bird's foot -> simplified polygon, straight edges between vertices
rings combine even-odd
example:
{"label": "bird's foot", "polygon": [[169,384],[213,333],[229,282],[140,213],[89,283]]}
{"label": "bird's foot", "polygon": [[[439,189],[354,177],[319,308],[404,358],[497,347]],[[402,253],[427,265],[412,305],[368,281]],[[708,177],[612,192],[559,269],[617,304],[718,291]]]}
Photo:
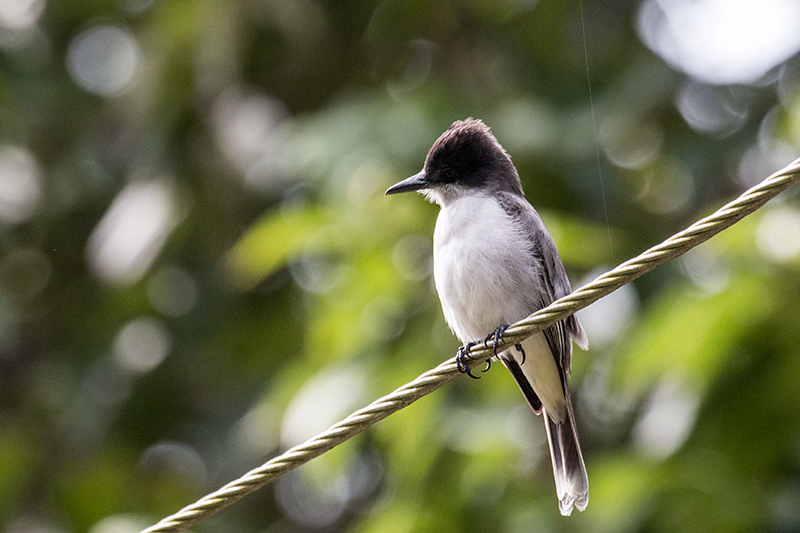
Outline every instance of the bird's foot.
{"label": "bird's foot", "polygon": [[493,354],[497,356],[498,345],[502,342],[505,331],[509,328],[509,324],[502,324],[495,329],[495,330],[485,337],[483,344],[485,348],[488,348],[490,339],[492,340]]}
{"label": "bird's foot", "polygon": [[465,373],[473,379],[479,379],[479,376],[472,375],[468,362],[473,359],[469,354],[471,348],[478,343],[473,342],[469,342],[459,348],[455,358],[457,368],[461,373]]}

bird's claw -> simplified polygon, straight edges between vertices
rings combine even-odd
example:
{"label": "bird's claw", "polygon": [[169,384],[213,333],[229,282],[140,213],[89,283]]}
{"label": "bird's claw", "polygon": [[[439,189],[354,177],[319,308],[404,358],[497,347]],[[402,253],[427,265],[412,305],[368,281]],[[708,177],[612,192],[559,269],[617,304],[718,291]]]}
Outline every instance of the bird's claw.
{"label": "bird's claw", "polygon": [[526,357],[526,354],[521,344],[519,344],[519,343],[515,345],[516,350],[522,355],[522,362],[520,363],[520,367],[521,366],[525,364]]}
{"label": "bird's claw", "polygon": [[490,339],[492,339],[493,354],[497,356],[498,345],[502,342],[505,331],[509,328],[509,324],[501,324],[492,332],[486,336],[483,342],[484,347],[488,349]]}
{"label": "bird's claw", "polygon": [[477,344],[473,342],[460,346],[455,358],[457,369],[462,373],[466,373],[470,377],[474,379],[479,379],[479,376],[472,375],[468,362],[472,358],[469,354],[471,348]]}
{"label": "bird's claw", "polygon": [[[475,379],[480,378],[473,375],[467,361],[472,359],[469,353],[470,349],[478,343],[470,342],[460,347],[456,356],[456,364],[459,371],[466,374]],[[490,340],[491,340],[494,357],[497,356],[498,345],[503,341],[503,335],[510,325],[506,324],[501,324],[483,340],[484,347],[488,349]],[[487,372],[491,367],[491,360],[487,358],[486,365],[481,372]],[[525,355],[521,345],[517,344],[516,347],[523,355],[523,363]]]}

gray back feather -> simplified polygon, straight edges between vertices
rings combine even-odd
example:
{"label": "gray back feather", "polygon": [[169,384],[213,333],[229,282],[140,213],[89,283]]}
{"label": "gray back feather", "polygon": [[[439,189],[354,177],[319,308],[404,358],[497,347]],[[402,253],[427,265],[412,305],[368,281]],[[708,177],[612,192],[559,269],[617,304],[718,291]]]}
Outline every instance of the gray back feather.
{"label": "gray back feather", "polygon": [[[520,235],[528,241],[530,258],[539,277],[535,282],[536,289],[527,295],[530,299],[530,313],[547,306],[556,300],[571,293],[571,286],[555,244],[539,214],[524,197],[511,193],[496,193],[496,197],[504,210],[519,226]],[[566,381],[571,369],[572,339],[576,341],[584,349],[587,345],[586,336],[577,318],[573,315],[547,328],[543,332],[562,373],[562,381]]]}

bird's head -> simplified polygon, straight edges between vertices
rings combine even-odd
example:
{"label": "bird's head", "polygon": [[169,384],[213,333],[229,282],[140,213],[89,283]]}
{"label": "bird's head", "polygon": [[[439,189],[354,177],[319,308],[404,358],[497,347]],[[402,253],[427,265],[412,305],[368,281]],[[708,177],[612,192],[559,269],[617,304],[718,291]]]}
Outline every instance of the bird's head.
{"label": "bird's head", "polygon": [[483,192],[487,193],[504,191],[522,195],[523,193],[517,172],[508,155],[485,124],[480,120],[469,118],[462,121],[456,121],[435,141],[427,156],[422,171],[392,186],[386,191],[386,195],[410,191],[416,191],[425,194],[430,200],[443,205],[453,199],[470,193]]}

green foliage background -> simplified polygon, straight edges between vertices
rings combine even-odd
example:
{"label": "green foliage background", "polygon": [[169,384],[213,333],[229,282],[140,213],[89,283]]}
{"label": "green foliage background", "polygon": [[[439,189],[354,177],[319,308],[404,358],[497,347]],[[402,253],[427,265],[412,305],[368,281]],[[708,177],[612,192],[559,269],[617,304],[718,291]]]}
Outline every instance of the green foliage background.
{"label": "green foliage background", "polygon": [[[431,236],[437,209],[415,196],[383,198],[386,187],[418,170],[431,143],[453,120],[483,117],[515,160],[528,195],[554,234],[574,285],[668,237],[800,154],[800,65],[795,57],[754,86],[699,86],[641,44],[634,25],[641,3],[623,0],[599,2],[579,1],[443,1],[189,0],[49,2],[32,35],[4,30],[0,51],[0,143],[32,156],[40,195],[23,216],[0,225],[0,531],[123,533],[147,526],[453,355],[458,344],[443,322],[430,275]],[[572,387],[592,491],[588,510],[563,519],[558,511],[543,431],[504,370],[496,366],[479,381],[459,380],[193,529],[236,532],[340,531],[393,533],[437,531],[795,531],[800,529],[800,261],[797,251],[797,188],[696,251],[644,277],[586,316],[592,348],[574,356]],[[168,190],[174,222],[152,262],[139,258],[142,272],[121,280],[97,274],[90,237],[120,192],[140,183],[159,183]],[[137,76],[125,90],[104,97],[82,88],[66,65],[77,35],[99,25],[124,28],[139,46]],[[676,107],[682,94],[696,88],[743,111],[733,128],[693,130]],[[166,356],[146,365],[153,350]],[[590,107],[586,59],[594,105]],[[132,352],[145,366],[130,365]]]}

